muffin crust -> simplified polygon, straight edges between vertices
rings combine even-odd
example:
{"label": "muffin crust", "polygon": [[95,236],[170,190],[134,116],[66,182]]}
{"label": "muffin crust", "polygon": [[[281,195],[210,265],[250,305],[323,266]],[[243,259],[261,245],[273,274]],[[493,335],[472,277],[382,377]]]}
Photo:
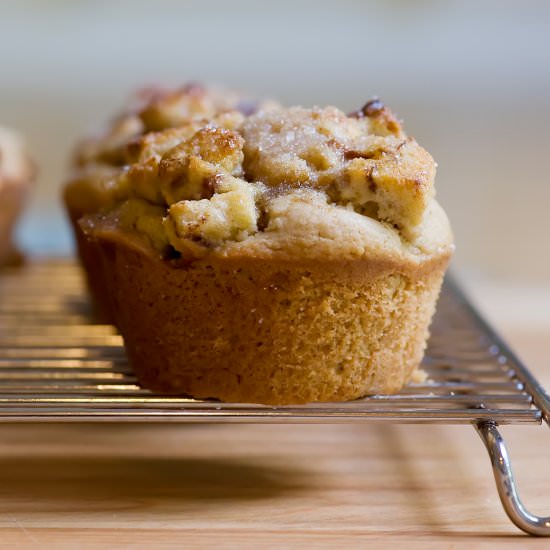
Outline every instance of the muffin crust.
{"label": "muffin crust", "polygon": [[198,398],[216,398],[231,402],[253,402],[277,405],[318,401],[342,401],[377,393],[386,394],[398,392],[413,375],[422,357],[447,258],[438,258],[415,267],[383,260],[322,260],[296,261],[209,257],[189,263],[164,262],[121,240],[100,239],[104,260],[108,266],[113,303],[124,338],[130,362],[142,386],[157,392],[168,394],[188,394]]}

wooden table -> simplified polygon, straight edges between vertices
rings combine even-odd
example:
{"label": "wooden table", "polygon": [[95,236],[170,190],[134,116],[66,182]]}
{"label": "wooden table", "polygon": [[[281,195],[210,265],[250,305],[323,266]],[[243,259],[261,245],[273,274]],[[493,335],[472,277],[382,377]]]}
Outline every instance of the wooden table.
{"label": "wooden table", "polygon": [[[0,425],[0,547],[59,548],[190,548],[215,545],[220,548],[357,548],[407,544],[408,548],[550,547],[550,541],[526,537],[511,524],[501,507],[493,481],[487,453],[472,427],[464,426],[333,425],[277,426],[234,425],[170,426],[152,425]],[[529,425],[501,428],[507,442],[523,500],[532,512],[550,514],[550,433],[545,427]],[[550,388],[550,324],[533,314],[534,323],[516,315],[513,306],[502,316],[502,302],[494,288],[481,300],[487,310],[498,314],[499,327],[537,376]]]}

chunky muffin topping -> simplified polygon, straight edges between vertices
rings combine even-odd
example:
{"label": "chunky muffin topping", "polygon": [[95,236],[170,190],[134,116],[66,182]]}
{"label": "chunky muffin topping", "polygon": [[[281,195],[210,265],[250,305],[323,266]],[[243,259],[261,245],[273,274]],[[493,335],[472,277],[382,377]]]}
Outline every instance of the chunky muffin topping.
{"label": "chunky muffin topping", "polygon": [[404,241],[415,241],[434,192],[435,164],[430,155],[405,133],[391,112],[377,99],[367,103],[360,111],[347,115],[333,107],[307,109],[302,107],[262,109],[252,114],[246,114],[236,109],[213,112],[220,107],[212,98],[206,100],[203,89],[191,89],[177,94],[156,96],[136,115],[143,124],[139,134],[111,145],[111,136],[101,143],[102,154],[87,163],[115,157],[120,165],[102,186],[108,196],[100,216],[124,230],[140,234],[156,249],[164,253],[176,251],[186,258],[199,258],[230,241],[243,241],[259,232],[282,231],[272,212],[283,196],[295,197],[301,208],[318,208],[320,201],[329,207],[348,211],[352,216],[367,217],[392,230]]}
{"label": "chunky muffin topping", "polygon": [[286,185],[292,187],[306,186],[324,191],[333,203],[351,205],[356,211],[393,224],[410,237],[421,219],[428,200],[433,194],[432,186],[436,168],[431,156],[412,139],[406,137],[394,118],[379,109],[373,111],[367,108],[363,117],[348,117],[332,106],[321,110],[297,108],[258,114],[246,120],[242,132],[245,139],[245,169],[249,179],[260,181],[270,186]]}

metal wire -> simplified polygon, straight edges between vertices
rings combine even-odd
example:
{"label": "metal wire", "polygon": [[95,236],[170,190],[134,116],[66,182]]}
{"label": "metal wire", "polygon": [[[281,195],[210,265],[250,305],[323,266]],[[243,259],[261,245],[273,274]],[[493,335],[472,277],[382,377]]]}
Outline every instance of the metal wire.
{"label": "metal wire", "polygon": [[484,443],[489,455],[499,497],[506,513],[512,522],[519,528],[529,534],[546,537],[550,536],[550,517],[543,517],[535,515],[527,510],[520,499],[513,474],[507,449],[504,441],[494,422],[486,421],[475,425],[476,430]]}
{"label": "metal wire", "polygon": [[324,403],[280,407],[195,400],[191,398],[158,396],[140,388],[127,364],[121,339],[112,326],[93,324],[80,271],[72,261],[50,261],[34,262],[21,269],[3,272],[0,276],[0,422],[31,421],[136,421],[185,422],[348,422],[352,421],[468,423],[491,421],[501,424],[529,422],[540,423],[544,415],[548,415],[546,395],[529,372],[483,322],[469,304],[455,284],[449,281],[444,286],[423,368],[427,374],[426,382],[407,386],[399,395],[370,397],[346,403]]}
{"label": "metal wire", "polygon": [[517,358],[479,315],[452,280],[445,282],[423,367],[427,374],[426,383],[408,385],[399,395],[370,397],[346,403],[320,403],[301,406],[270,407],[258,405],[202,401],[184,397],[166,397],[155,395],[139,387],[127,363],[121,338],[112,326],[93,324],[80,270],[71,261],[44,261],[0,274],[0,422],[96,421],[217,422],[263,422],[282,423],[376,421],[381,422],[472,423],[488,449],[500,499],[507,514],[514,524],[527,533],[550,537],[550,518],[531,515],[519,498],[505,444],[497,428],[497,424],[550,421],[550,399],[532,374]]}

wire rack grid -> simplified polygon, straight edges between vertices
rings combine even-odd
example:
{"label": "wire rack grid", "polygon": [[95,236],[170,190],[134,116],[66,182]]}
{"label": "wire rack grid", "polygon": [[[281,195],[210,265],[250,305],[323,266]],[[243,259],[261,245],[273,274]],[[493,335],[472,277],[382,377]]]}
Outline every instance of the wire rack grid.
{"label": "wire rack grid", "polygon": [[500,499],[509,517],[518,527],[531,534],[550,535],[550,518],[535,517],[526,510],[518,496],[506,448],[497,426],[501,424],[550,422],[550,399],[536,379],[478,314],[452,279],[446,280],[434,321],[428,349],[422,366],[427,375],[426,382],[410,384],[398,395],[369,397],[346,403],[326,403],[277,407],[155,395],[139,387],[126,361],[122,340],[113,327],[93,323],[80,271],[72,261],[49,260],[32,263],[21,269],[4,271],[0,276],[0,422],[99,421],[124,422],[261,422],[282,423],[377,422],[473,424],[489,451]]}

